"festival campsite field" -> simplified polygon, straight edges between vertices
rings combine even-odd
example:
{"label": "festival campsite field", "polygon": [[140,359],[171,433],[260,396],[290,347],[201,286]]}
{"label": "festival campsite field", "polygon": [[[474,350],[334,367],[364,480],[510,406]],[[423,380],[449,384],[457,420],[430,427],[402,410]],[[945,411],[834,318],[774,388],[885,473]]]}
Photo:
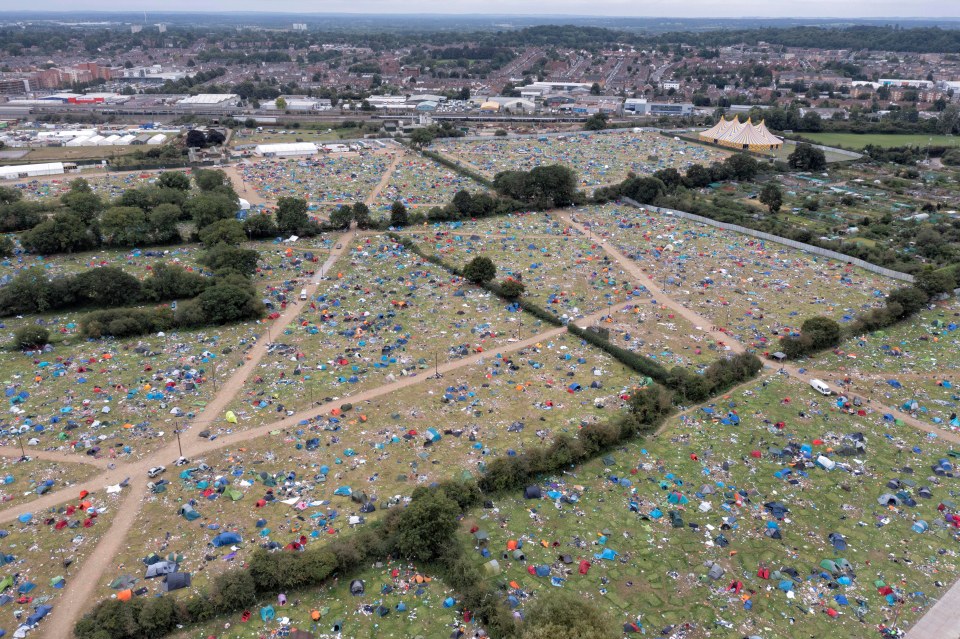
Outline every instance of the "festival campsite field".
{"label": "festival campsite field", "polygon": [[[245,562],[262,543],[283,549],[343,537],[405,503],[414,488],[449,479],[481,476],[489,460],[545,446],[557,435],[615,415],[650,382],[595,347],[422,259],[381,232],[251,244],[262,254],[254,280],[271,316],[258,322],[118,340],[85,341],[76,333],[80,312],[5,319],[3,335],[41,318],[56,336],[48,353],[0,352],[5,392],[12,408],[1,435],[8,450],[19,450],[19,430],[29,452],[70,455],[86,465],[40,460],[0,463],[5,482],[0,545],[16,590],[29,580],[39,597],[58,597],[58,575],[69,587],[94,543],[106,534],[120,497],[105,488],[81,499],[71,486],[101,471],[93,464],[143,463],[181,427],[186,447],[205,431],[204,454],[152,477],[132,526],[96,583],[90,602],[129,591],[151,597],[160,593],[162,580],[145,578],[147,556],[174,557],[194,584],[171,597],[195,597],[212,575]],[[860,337],[800,365],[817,370],[844,398],[819,396],[805,383],[767,368],[757,378],[701,405],[680,407],[656,436],[628,444],[592,461],[534,481],[541,497],[506,494],[465,515],[457,539],[520,613],[533,597],[555,588],[571,589],[652,636],[673,624],[691,623],[686,637],[864,637],[883,624],[911,624],[956,578],[955,530],[944,518],[957,511],[949,443],[892,418],[893,407],[947,432],[957,403],[957,302],[947,301],[884,333]],[[704,330],[714,324],[757,353],[775,350],[777,338],[818,313],[844,322],[879,303],[898,283],[840,263],[711,228],[616,205],[412,227],[400,234],[458,267],[479,254],[494,260],[498,278],[520,277],[528,299],[562,318],[609,329],[612,342],[672,367],[701,371],[727,350]],[[279,636],[293,628],[331,637],[339,620],[343,636],[442,637],[468,625],[456,594],[422,567],[387,560],[360,571],[364,593],[350,594],[352,576],[317,589],[261,599],[245,622],[239,613],[181,631],[178,638]],[[424,206],[447,201],[465,182],[407,152],[401,157],[371,153],[240,165],[247,186],[267,200],[295,194],[318,204],[369,198],[384,211],[396,197]],[[473,142],[438,142],[488,172],[569,158],[587,186],[713,157],[713,151],[656,135],[619,132],[588,138],[495,141],[496,153]],[[199,270],[197,244],[146,251],[106,251],[40,260],[29,255],[0,266],[0,276],[36,263],[57,276],[109,264],[145,278],[156,258]],[[51,492],[66,487],[62,506],[25,515],[48,479]],[[329,255],[341,253],[306,301],[298,298]],[[15,609],[12,604],[0,609],[0,630],[16,628]],[[221,396],[228,377],[250,365],[248,379]],[[224,401],[222,414],[196,417],[214,397]],[[261,360],[249,362],[251,347],[265,339],[271,345]],[[630,274],[637,266],[662,293],[655,294]],[[279,317],[292,302],[298,306],[289,325]],[[589,230],[568,229],[565,216]]]}

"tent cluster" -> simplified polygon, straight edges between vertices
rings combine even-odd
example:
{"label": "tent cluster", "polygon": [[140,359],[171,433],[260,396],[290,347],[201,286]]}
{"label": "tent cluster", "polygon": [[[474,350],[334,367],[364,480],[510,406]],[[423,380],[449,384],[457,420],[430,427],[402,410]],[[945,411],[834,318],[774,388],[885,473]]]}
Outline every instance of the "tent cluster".
{"label": "tent cluster", "polygon": [[700,139],[715,144],[732,148],[754,151],[767,151],[781,148],[783,140],[773,135],[767,128],[764,121],[754,125],[749,118],[745,123],[741,123],[735,115],[730,121],[722,117],[719,122],[709,129],[698,134]]}

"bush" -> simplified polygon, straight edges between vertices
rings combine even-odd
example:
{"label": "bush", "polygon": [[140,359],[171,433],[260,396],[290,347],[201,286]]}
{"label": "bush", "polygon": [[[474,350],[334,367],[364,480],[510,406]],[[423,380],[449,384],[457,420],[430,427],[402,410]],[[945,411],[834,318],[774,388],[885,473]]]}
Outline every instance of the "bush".
{"label": "bush", "polygon": [[667,383],[668,373],[661,365],[646,357],[629,350],[614,345],[594,331],[583,329],[570,322],[567,326],[568,331],[587,342],[599,348],[636,372],[662,383]]}
{"label": "bush", "polygon": [[14,345],[20,349],[34,349],[46,345],[49,341],[50,332],[47,329],[39,326],[28,326],[19,327],[15,332],[14,337]]}
{"label": "bush", "polygon": [[211,582],[210,599],[215,609],[220,613],[228,613],[243,609],[256,603],[256,586],[254,580],[249,571],[237,569],[233,569],[216,576]]}
{"label": "bush", "polygon": [[431,490],[421,494],[402,510],[395,523],[395,538],[396,550],[400,556],[417,561],[428,561],[437,557],[441,549],[450,544],[458,527],[459,506],[442,491]]}
{"label": "bush", "polygon": [[524,285],[521,281],[511,278],[509,278],[500,283],[499,289],[501,296],[509,300],[515,300],[521,297],[526,289]]}

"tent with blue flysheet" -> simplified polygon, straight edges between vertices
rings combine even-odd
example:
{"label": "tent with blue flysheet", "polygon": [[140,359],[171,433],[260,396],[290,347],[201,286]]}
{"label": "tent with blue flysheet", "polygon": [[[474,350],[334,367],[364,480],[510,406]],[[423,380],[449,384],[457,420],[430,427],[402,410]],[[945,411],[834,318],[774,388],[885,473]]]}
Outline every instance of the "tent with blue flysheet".
{"label": "tent with blue flysheet", "polygon": [[212,540],[212,544],[216,547],[230,546],[234,544],[241,543],[242,539],[240,535],[235,532],[227,531],[229,532],[224,532],[218,535]]}

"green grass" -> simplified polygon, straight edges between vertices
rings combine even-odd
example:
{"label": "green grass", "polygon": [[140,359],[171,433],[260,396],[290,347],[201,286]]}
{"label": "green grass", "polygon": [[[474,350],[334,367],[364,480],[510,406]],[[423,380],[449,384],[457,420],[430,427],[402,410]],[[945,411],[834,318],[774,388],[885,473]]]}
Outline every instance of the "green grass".
{"label": "green grass", "polygon": [[822,145],[831,146],[837,146],[859,150],[868,145],[874,145],[884,147],[913,146],[925,147],[929,144],[933,146],[960,146],[960,137],[941,135],[915,134],[867,134],[822,132],[820,133],[803,133],[802,136]]}

